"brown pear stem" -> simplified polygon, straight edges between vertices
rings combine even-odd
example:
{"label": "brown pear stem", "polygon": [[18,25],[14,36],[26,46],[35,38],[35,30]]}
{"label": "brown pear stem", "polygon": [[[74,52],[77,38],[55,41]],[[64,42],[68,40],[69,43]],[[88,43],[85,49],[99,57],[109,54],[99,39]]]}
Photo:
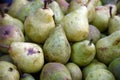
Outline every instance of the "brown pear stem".
{"label": "brown pear stem", "polygon": [[1,44],[0,43],[0,47],[3,48],[10,49],[10,46],[5,45]]}
{"label": "brown pear stem", "polygon": [[110,6],[109,9],[110,16],[112,19],[112,8],[114,7]]}
{"label": "brown pear stem", "polygon": [[4,12],[1,8],[0,11],[2,18],[6,16],[5,15]]}
{"label": "brown pear stem", "polygon": [[90,46],[93,42],[93,39],[91,39],[89,43]]}
{"label": "brown pear stem", "polygon": [[47,6],[48,0],[44,0],[44,8],[42,9],[47,9]]}

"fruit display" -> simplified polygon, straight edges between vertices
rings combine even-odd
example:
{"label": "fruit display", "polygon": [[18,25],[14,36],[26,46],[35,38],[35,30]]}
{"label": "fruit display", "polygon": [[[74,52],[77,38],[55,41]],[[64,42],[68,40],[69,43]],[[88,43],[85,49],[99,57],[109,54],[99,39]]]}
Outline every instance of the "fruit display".
{"label": "fruit display", "polygon": [[0,80],[120,80],[120,75],[119,77],[120,71],[120,0],[0,0]]}

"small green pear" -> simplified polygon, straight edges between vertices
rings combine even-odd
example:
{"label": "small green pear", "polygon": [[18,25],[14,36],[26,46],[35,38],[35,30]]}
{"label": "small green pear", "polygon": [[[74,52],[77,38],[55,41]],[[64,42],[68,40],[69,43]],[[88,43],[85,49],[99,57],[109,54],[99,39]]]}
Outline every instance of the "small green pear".
{"label": "small green pear", "polygon": [[18,71],[16,66],[9,62],[5,61],[0,61],[0,80],[19,80],[20,79],[20,75]]}
{"label": "small green pear", "polygon": [[69,71],[66,66],[60,63],[52,62],[50,63],[48,63],[44,65],[40,74],[40,79],[38,80],[72,80],[71,75]]}
{"label": "small green pear", "polygon": [[82,72],[79,66],[74,63],[70,62],[66,64],[66,66],[70,72],[72,77],[72,80],[82,80]]}
{"label": "small green pear", "polygon": [[90,64],[83,68],[83,74],[85,80],[87,76],[87,75],[93,71],[96,71],[98,69],[107,69],[107,67],[104,63],[97,61],[99,60],[94,59]]}
{"label": "small green pear", "polygon": [[21,80],[35,80],[35,79],[31,74],[25,73],[23,74],[22,75],[20,79]]}
{"label": "small green pear", "polygon": [[56,24],[59,24],[64,16],[64,14],[61,9],[59,5],[56,1],[52,1],[48,6],[53,10],[55,21]]}
{"label": "small green pear", "polygon": [[44,7],[45,8],[41,8],[37,10],[34,14],[32,14],[26,18],[24,25],[25,29],[25,33],[32,41],[37,43],[41,43],[45,42],[45,41],[48,37],[52,29],[53,30],[55,27],[55,23],[53,17],[54,13],[53,12],[50,8],[46,7],[46,3]]}
{"label": "small green pear", "polygon": [[14,42],[10,45],[9,52],[9,53],[14,62],[17,66],[22,72],[30,73],[34,73],[39,71],[42,67],[44,63],[44,57],[43,52],[41,47],[34,43],[22,42]]}
{"label": "small green pear", "polygon": [[[14,25],[3,25],[5,26],[0,26],[0,44],[8,46],[11,45],[12,42],[24,42],[25,40],[23,32],[19,29],[21,28],[19,28]],[[8,49],[6,48],[4,48],[0,47],[0,50],[5,53],[8,53]]]}
{"label": "small green pear", "polygon": [[120,56],[120,48],[119,50],[120,47],[120,43],[119,45],[120,39],[120,35],[117,34],[120,34],[120,30],[118,31],[116,31],[111,34],[110,35],[100,39],[100,40],[97,41],[96,45],[97,55],[96,53],[97,59],[106,64],[107,64],[111,63],[111,61]]}
{"label": "small green pear", "polygon": [[95,46],[91,41],[85,40],[83,41],[77,42],[72,45],[71,59],[70,60],[80,66],[86,66],[94,59],[96,52]]}
{"label": "small green pear", "polygon": [[73,11],[65,16],[64,17],[61,22],[62,25],[64,29],[68,40],[73,42],[83,40],[86,38],[89,32],[88,16],[88,11],[86,6],[81,6],[80,8],[74,11]]}
{"label": "small green pear", "polygon": [[50,35],[45,42],[43,47],[45,58],[46,61],[51,62],[59,62],[64,64],[67,63],[70,57],[71,52],[71,48],[69,43],[67,39],[64,31],[62,27],[61,26],[60,24],[59,26],[54,29],[51,33]]}
{"label": "small green pear", "polygon": [[3,14],[6,16],[2,17],[0,15],[0,26],[9,25],[15,25],[15,26],[20,28],[22,31],[23,32],[24,32],[24,28],[23,23],[19,20],[13,17],[8,14]]}

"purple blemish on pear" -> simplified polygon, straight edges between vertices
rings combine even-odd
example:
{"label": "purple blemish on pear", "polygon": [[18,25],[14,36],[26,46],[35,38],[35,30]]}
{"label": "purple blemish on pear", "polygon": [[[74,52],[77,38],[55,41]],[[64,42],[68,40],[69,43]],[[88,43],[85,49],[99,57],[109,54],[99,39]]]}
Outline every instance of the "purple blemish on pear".
{"label": "purple blemish on pear", "polygon": [[27,55],[32,55],[36,53],[36,50],[35,52],[33,48],[29,48],[28,51]]}

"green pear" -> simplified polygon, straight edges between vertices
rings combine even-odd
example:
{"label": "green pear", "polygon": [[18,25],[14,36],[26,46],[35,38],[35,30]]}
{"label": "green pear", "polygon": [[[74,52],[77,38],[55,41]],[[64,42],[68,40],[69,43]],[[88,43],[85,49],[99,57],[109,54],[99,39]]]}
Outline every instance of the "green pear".
{"label": "green pear", "polygon": [[119,0],[101,0],[101,1],[103,5],[108,4],[114,4]]}
{"label": "green pear", "polygon": [[24,32],[24,28],[23,23],[19,20],[13,17],[8,14],[3,14],[6,16],[2,17],[0,15],[0,26],[9,25],[15,25],[15,26],[20,28],[22,31],[23,32]]}
{"label": "green pear", "polygon": [[69,71],[66,66],[60,63],[52,62],[53,63],[48,63],[44,65],[42,70],[40,74],[40,79],[38,80],[72,80],[71,75]]}
{"label": "green pear", "polygon": [[106,64],[112,63],[111,62],[111,61],[120,56],[120,48],[119,50],[120,46],[120,43],[119,45],[120,39],[120,35],[117,34],[120,34],[120,30],[118,31],[116,31],[111,34],[110,35],[100,39],[101,40],[98,40],[96,44],[97,54],[96,53],[97,59]]}
{"label": "green pear", "polygon": [[39,71],[42,67],[44,63],[44,57],[42,49],[40,46],[34,43],[24,42],[14,42],[10,45],[9,52],[9,53],[14,62],[17,66],[22,72],[30,73],[34,73]]}
{"label": "green pear", "polygon": [[120,13],[120,1],[118,0],[118,2],[116,4],[117,8],[117,12]]}
{"label": "green pear", "polygon": [[108,30],[109,34],[110,34],[118,30],[120,30],[120,15],[116,15],[114,16],[109,19],[108,26]]}
{"label": "green pear", "polygon": [[98,69],[89,73],[85,80],[116,80],[114,76],[109,70],[103,69]]}
{"label": "green pear", "polygon": [[33,76],[31,74],[25,73],[21,75],[23,76],[19,79],[22,80],[35,80]]}
{"label": "green pear", "polygon": [[87,18],[88,14],[88,11],[86,7],[87,6],[81,6],[80,8],[74,11],[73,11],[65,16],[64,17],[61,22],[62,25],[64,29],[68,40],[73,42],[76,41],[84,40],[87,36],[89,32],[89,30],[88,17]]}
{"label": "green pear", "polygon": [[48,6],[53,10],[55,21],[56,24],[59,24],[64,16],[64,14],[61,9],[59,5],[56,1],[52,1]]}
{"label": "green pear", "polygon": [[96,52],[95,46],[91,41],[85,40],[83,41],[77,42],[72,45],[71,59],[71,61],[75,63],[80,66],[86,66],[94,59]]}
{"label": "green pear", "polygon": [[16,66],[9,62],[5,61],[0,61],[0,80],[19,80],[20,76],[19,72],[18,71]]}
{"label": "green pear", "polygon": [[[19,28],[14,25],[6,25],[4,26],[0,26],[0,44],[7,46],[11,45],[12,42],[24,42],[25,40],[23,33],[20,29],[21,28]],[[8,53],[8,49],[6,48],[0,47],[0,51],[5,52],[3,53]]]}
{"label": "green pear", "polygon": [[69,7],[69,3],[65,0],[56,0],[58,3],[60,7],[64,14],[66,14]]}
{"label": "green pear", "polygon": [[63,29],[62,28],[60,24],[58,27],[57,27],[52,31],[50,35],[45,42],[43,47],[45,58],[46,61],[51,62],[59,62],[64,64],[67,63],[70,57],[71,52],[71,48],[69,43],[67,39]]}
{"label": "green pear", "polygon": [[112,15],[115,15],[116,11],[116,6],[111,4],[103,6],[97,6],[95,9],[96,14],[94,15],[95,17],[93,21],[92,20],[91,24],[97,27],[100,31],[100,32],[104,32],[108,27],[108,22],[110,17],[109,10],[110,12],[110,7],[114,8],[112,10]]}
{"label": "green pear", "polygon": [[93,40],[93,43],[96,44],[96,42],[100,39],[101,35],[100,31],[94,26],[93,25],[89,25],[89,33],[87,37],[87,40]]}
{"label": "green pear", "polygon": [[26,18],[24,25],[25,29],[25,32],[28,37],[34,42],[38,43],[42,43],[45,42],[45,41],[48,37],[52,29],[53,30],[55,27],[55,23],[53,18],[53,14],[54,15],[52,10],[49,8],[42,8],[38,9],[34,14],[32,14]]}
{"label": "green pear", "polygon": [[79,66],[74,63],[70,62],[66,64],[66,66],[70,72],[72,77],[72,80],[82,80],[82,72]]}
{"label": "green pear", "polygon": [[32,0],[34,1],[29,1],[29,3],[21,7],[16,14],[16,18],[17,18],[24,22],[27,16],[30,16],[28,15],[32,14],[38,9],[43,6],[43,2],[41,0],[37,1],[39,0]]}
{"label": "green pear", "polygon": [[20,8],[29,3],[28,2],[27,0],[14,0],[11,6],[10,7],[8,12],[12,17],[16,17],[16,14]]}
{"label": "green pear", "polygon": [[87,76],[87,75],[93,71],[96,71],[98,69],[107,69],[107,67],[104,63],[97,61],[99,60],[94,59],[90,64],[83,68],[83,74],[85,80]]}

